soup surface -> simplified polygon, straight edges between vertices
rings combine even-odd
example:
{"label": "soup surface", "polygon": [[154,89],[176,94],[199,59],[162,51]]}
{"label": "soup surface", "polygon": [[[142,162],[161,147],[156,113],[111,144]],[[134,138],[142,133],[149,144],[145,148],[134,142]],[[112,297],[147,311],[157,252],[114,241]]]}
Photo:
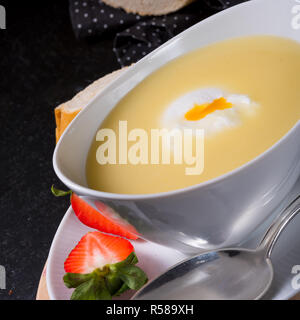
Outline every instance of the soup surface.
{"label": "soup surface", "polygon": [[[153,164],[119,164],[99,164],[96,156],[98,148],[106,142],[93,140],[87,159],[86,174],[89,187],[101,191],[126,194],[143,194],[170,191],[201,183],[231,171],[253,159],[268,149],[294,126],[300,118],[300,44],[287,39],[268,36],[257,36],[230,40],[211,45],[175,59],[150,75],[123,98],[103,122],[100,128],[110,128],[115,132],[117,138],[119,133],[119,121],[127,121],[127,131],[137,128],[143,128],[150,135],[151,129],[204,129],[204,166],[201,174],[186,175],[187,163]],[[129,141],[128,149],[137,142]],[[119,154],[117,141],[117,159]],[[150,155],[150,139],[148,146]]]}

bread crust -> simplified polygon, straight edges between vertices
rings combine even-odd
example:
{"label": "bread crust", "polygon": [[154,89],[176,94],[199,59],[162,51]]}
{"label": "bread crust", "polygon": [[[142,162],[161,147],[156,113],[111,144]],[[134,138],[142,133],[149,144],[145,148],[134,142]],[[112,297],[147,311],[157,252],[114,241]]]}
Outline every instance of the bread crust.
{"label": "bread crust", "polygon": [[196,0],[101,0],[105,3],[115,8],[123,8],[126,12],[131,13],[142,15],[162,15],[170,13],[178,10],[187,5],[191,3]]}
{"label": "bread crust", "polygon": [[71,122],[84,107],[98,94],[109,84],[114,80],[118,78],[128,67],[125,67],[109,74],[95,81],[83,90],[78,93],[70,100],[57,106],[54,111],[56,126],[55,134],[56,136],[56,143]]}

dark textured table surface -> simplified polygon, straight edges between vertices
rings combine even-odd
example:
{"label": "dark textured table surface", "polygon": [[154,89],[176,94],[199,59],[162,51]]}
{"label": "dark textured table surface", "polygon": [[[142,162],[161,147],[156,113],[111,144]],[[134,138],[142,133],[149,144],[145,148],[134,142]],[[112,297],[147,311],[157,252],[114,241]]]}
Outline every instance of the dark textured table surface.
{"label": "dark textured table surface", "polygon": [[43,0],[31,5],[30,1],[18,1],[18,7],[13,5],[16,1],[5,4],[7,17],[7,30],[0,30],[0,48],[1,52],[0,67],[1,72],[0,85],[1,160],[0,171],[1,182],[0,203],[0,265],[5,266],[7,277],[5,290],[0,290],[0,299],[35,299],[39,279],[48,254],[50,245],[59,223],[68,207],[68,199],[54,199],[49,189],[52,184],[60,185],[52,167],[52,156],[55,145],[55,126],[53,110],[55,106],[69,99],[76,93],[101,76],[118,68],[118,64],[112,51],[112,39],[103,39],[89,43],[76,40],[71,27],[67,0]]}

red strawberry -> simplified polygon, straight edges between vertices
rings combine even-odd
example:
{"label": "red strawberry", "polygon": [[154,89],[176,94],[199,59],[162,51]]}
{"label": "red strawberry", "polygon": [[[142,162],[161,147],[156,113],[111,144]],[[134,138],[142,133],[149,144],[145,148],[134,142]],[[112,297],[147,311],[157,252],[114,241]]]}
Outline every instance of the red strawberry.
{"label": "red strawberry", "polygon": [[96,231],[94,232],[90,232],[83,236],[79,242],[69,255],[64,264],[65,271],[68,273],[74,273],[87,274],[93,272],[95,269],[100,268],[108,264],[113,264],[124,260],[132,253],[134,249],[131,243],[127,239],[104,234]]}
{"label": "red strawberry", "polygon": [[[77,194],[72,193],[71,198],[71,204],[74,211],[76,215],[81,222],[89,227],[93,228],[106,233],[109,233],[125,237],[134,240],[138,238],[133,232],[135,231],[134,227],[129,224],[126,224],[115,216],[113,219],[112,215],[113,211],[103,203],[97,202],[96,205],[99,211],[101,211],[103,214],[100,213],[87,203],[76,195]],[[105,213],[109,214],[109,218],[105,217]]]}

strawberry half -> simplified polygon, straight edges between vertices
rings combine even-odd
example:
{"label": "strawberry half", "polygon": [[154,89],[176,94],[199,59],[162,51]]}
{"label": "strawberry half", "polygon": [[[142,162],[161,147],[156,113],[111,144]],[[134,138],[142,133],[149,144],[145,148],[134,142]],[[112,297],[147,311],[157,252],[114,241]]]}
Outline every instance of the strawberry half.
{"label": "strawberry half", "polygon": [[98,268],[101,268],[108,264],[113,264],[124,260],[132,253],[134,249],[132,245],[128,240],[118,237],[107,235],[96,231],[94,232],[90,232],[83,236],[78,244],[70,253],[64,264],[65,271],[69,273],[77,273],[84,274],[89,273]]}
{"label": "strawberry half", "polygon": [[[130,239],[134,240],[139,238],[132,232],[135,230],[134,227],[129,224],[126,224],[122,221],[116,217],[116,215],[111,208],[108,207],[104,204],[99,202],[95,203],[99,211],[95,209],[74,193],[72,193],[71,198],[71,204],[74,211],[79,220],[84,224],[89,227],[103,232],[121,236]],[[105,217],[105,214],[109,215],[109,218]],[[103,214],[99,213],[100,210]],[[113,213],[115,217],[112,217]]]}
{"label": "strawberry half", "polygon": [[71,300],[110,300],[113,296],[117,296],[129,289],[138,290],[147,282],[147,276],[144,271],[135,265],[138,261],[133,249],[132,244],[126,239],[114,236],[108,235],[95,231],[84,235],[65,261],[64,266],[66,273],[63,278],[65,285],[69,288],[75,288],[71,296]]}

